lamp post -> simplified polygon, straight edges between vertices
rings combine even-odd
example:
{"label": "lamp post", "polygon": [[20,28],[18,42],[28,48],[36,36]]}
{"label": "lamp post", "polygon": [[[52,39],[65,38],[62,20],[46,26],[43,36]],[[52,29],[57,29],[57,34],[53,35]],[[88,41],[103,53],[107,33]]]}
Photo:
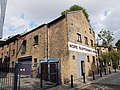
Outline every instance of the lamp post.
{"label": "lamp post", "polygon": [[101,66],[100,63],[99,55],[100,51],[99,53],[99,48],[97,48],[99,45],[99,40],[97,36],[97,47],[96,45],[98,59],[97,60],[97,64],[98,74],[99,72],[99,66]]}

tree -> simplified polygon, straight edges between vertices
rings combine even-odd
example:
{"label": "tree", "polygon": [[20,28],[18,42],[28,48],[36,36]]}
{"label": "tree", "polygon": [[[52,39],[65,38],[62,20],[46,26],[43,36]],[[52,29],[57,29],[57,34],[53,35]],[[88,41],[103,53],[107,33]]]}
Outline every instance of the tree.
{"label": "tree", "polygon": [[120,61],[120,56],[119,52],[110,52],[109,56],[112,61],[112,65],[114,69],[118,67],[119,59]]}
{"label": "tree", "polygon": [[120,51],[120,38],[115,45],[116,45],[118,51]]}
{"label": "tree", "polygon": [[81,6],[77,5],[74,5],[72,6],[68,9],[65,10],[61,12],[61,15],[64,15],[68,12],[75,11],[82,10],[87,20],[90,21],[89,16],[85,8]]}
{"label": "tree", "polygon": [[114,40],[113,35],[114,35],[113,32],[111,32],[103,29],[99,32],[98,36],[100,39],[101,41],[102,39],[102,45],[106,47],[107,45],[109,52],[112,47],[112,41]]}
{"label": "tree", "polygon": [[[100,62],[102,66],[104,61],[105,67],[108,63],[109,64],[110,60],[109,58],[109,54],[107,53],[102,53],[100,56]],[[108,65],[108,66],[109,66],[109,65]]]}
{"label": "tree", "polygon": [[112,65],[114,69],[118,67],[119,62],[120,58],[120,56],[119,52],[111,51],[107,53],[102,53],[100,56],[100,58],[101,60],[106,62],[108,65],[109,67],[109,62],[113,61],[112,62]]}

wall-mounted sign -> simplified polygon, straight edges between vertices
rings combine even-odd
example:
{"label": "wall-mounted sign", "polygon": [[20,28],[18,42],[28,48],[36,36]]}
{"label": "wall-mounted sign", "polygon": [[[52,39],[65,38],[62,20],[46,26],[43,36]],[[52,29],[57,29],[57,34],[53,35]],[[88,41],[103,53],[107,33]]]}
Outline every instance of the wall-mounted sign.
{"label": "wall-mounted sign", "polygon": [[78,52],[91,54],[96,54],[98,52],[94,49],[90,48],[77,44],[70,42],[68,42],[68,46],[69,50],[73,51],[77,51]]}

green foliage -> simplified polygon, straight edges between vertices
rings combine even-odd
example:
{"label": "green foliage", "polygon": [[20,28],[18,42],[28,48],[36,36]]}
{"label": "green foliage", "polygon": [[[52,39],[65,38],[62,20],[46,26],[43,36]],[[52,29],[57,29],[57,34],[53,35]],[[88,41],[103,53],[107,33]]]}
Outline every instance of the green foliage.
{"label": "green foliage", "polygon": [[112,43],[113,39],[114,41],[113,34],[114,36],[113,32],[111,32],[103,29],[99,32],[98,36],[100,39],[101,41],[102,39],[102,45],[105,46],[110,47]]}
{"label": "green foliage", "polygon": [[102,53],[100,56],[101,61],[102,60],[107,60],[105,61],[109,60],[109,54],[107,53]]}
{"label": "green foliage", "polygon": [[120,51],[120,38],[115,45],[116,45],[118,51]]}
{"label": "green foliage", "polygon": [[81,6],[77,5],[74,5],[72,6],[68,9],[65,10],[61,12],[61,15],[64,15],[68,12],[75,11],[82,10],[84,14],[88,21],[90,21],[89,18],[89,16],[86,10],[86,9]]}
{"label": "green foliage", "polygon": [[117,68],[118,64],[119,59],[120,61],[120,56],[119,52],[110,52],[110,57],[112,61],[113,68]]}
{"label": "green foliage", "polygon": [[63,11],[62,10],[61,15],[64,15],[68,12],[70,11],[68,9]]}
{"label": "green foliage", "polygon": [[118,63],[120,59],[120,52],[111,51],[111,52],[106,53],[102,53],[100,56],[101,60],[106,60],[108,62],[112,61],[113,68],[116,68],[118,65]]}

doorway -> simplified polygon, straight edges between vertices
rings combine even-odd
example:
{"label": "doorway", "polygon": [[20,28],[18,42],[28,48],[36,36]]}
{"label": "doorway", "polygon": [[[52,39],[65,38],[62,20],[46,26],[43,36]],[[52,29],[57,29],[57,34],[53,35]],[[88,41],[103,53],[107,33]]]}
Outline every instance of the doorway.
{"label": "doorway", "polygon": [[32,77],[32,58],[33,57],[30,56],[26,57],[18,58],[19,70],[19,76],[22,77]]}
{"label": "doorway", "polygon": [[80,54],[78,56],[78,74],[79,78],[81,78],[83,74],[84,70],[84,58],[85,60],[84,55]]}
{"label": "doorway", "polygon": [[81,73],[83,77],[84,69],[84,61],[81,61]]}

